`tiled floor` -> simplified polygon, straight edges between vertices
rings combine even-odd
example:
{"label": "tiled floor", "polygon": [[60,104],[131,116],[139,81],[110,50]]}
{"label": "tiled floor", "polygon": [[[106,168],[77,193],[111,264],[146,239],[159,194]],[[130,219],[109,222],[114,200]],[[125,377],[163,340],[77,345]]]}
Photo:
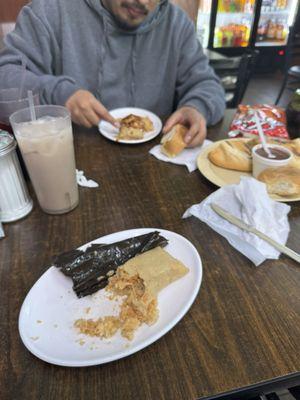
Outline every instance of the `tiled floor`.
{"label": "tiled floor", "polygon": [[[267,74],[255,75],[251,80],[249,84],[243,99],[242,104],[274,104],[279,92],[282,83],[283,75],[279,72],[271,74]],[[280,100],[279,105],[285,108],[290,100],[293,91],[285,90]]]}

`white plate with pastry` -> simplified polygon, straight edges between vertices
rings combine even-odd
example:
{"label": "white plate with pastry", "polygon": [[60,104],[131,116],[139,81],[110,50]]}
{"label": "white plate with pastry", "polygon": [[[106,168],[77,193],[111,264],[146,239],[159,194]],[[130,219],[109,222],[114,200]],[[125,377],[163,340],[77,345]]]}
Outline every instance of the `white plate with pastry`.
{"label": "white plate with pastry", "polygon": [[[158,320],[149,326],[145,323],[138,327],[132,340],[128,340],[118,332],[109,338],[102,338],[88,335],[77,331],[75,322],[79,319],[96,320],[114,312],[116,304],[107,291],[102,289],[93,294],[79,299],[72,289],[72,279],[66,276],[57,268],[53,266],[48,269],[33,286],[24,300],[19,317],[19,330],[22,341],[30,352],[44,361],[61,366],[79,367],[97,365],[113,361],[130,355],[146,347],[159,339],[177,324],[189,310],[199,291],[202,279],[202,265],[200,257],[196,249],[189,240],[178,234],[167,230],[143,228],[123,231],[111,234],[95,240],[81,247],[83,251],[92,243],[111,243],[156,231],[169,241],[167,246],[159,250],[168,253],[168,257],[175,258],[175,263],[184,264],[185,275],[167,285],[157,295]],[[158,275],[160,283],[164,277],[162,270]],[[132,259],[127,262],[133,264]],[[149,251],[142,253],[146,255]]]}
{"label": "white plate with pastry", "polygon": [[106,138],[115,142],[127,144],[137,144],[147,142],[159,135],[162,129],[162,122],[156,114],[144,109],[131,107],[121,108],[110,110],[112,116],[119,121],[120,125],[119,129],[107,122],[102,120],[99,124],[99,131]]}
{"label": "white plate with pastry", "polygon": [[[251,148],[256,142],[249,139],[239,139],[225,139],[214,143],[206,147],[199,155],[197,162],[198,169],[207,179],[218,187],[222,187],[226,185],[239,183],[241,176],[252,176],[252,165]],[[300,140],[298,139],[295,141],[288,142],[291,144],[284,144],[294,152],[294,158],[292,162],[292,176],[295,168],[299,168],[299,178],[300,180],[300,167],[299,167],[300,155],[299,148],[300,144]],[[299,192],[289,196],[277,195],[274,193],[270,193],[270,197],[276,201],[287,202],[300,201],[300,181],[299,183]],[[286,177],[282,176],[282,174],[278,172],[278,178],[286,181]],[[270,180],[274,180],[274,176],[270,176]],[[225,168],[220,165],[226,165],[226,168]]]}

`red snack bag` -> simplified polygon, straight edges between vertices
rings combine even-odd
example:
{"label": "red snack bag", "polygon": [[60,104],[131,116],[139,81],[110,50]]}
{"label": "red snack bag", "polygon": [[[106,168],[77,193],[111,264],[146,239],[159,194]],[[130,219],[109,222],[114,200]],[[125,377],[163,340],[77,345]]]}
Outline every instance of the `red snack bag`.
{"label": "red snack bag", "polygon": [[290,139],[286,127],[286,119],[285,112],[283,109],[276,106],[268,105],[256,105],[252,106],[248,105],[239,105],[237,112],[231,124],[229,134],[228,132],[229,137],[254,137],[258,136],[257,128],[254,119],[253,111],[256,111],[258,117],[265,135],[273,138]]}

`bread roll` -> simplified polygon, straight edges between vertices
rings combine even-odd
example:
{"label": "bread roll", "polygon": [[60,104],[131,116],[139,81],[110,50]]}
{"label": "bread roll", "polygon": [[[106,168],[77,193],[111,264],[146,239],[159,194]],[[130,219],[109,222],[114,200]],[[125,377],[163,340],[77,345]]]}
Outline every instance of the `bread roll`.
{"label": "bread roll", "polygon": [[208,155],[209,160],[214,164],[222,168],[248,172],[252,172],[252,163],[251,148],[253,144],[249,145],[250,141],[240,140],[230,140],[222,142],[213,149]]}
{"label": "bread roll", "polygon": [[293,155],[293,157],[289,164],[290,166],[295,167],[300,169],[300,138],[281,144],[282,146],[287,148],[292,151]]}
{"label": "bread roll", "polygon": [[184,137],[188,129],[184,126],[180,124],[176,124],[171,130],[171,131],[166,134],[162,137],[161,144],[161,151],[166,155],[169,157],[174,157],[178,155],[187,145],[184,140]]}
{"label": "bread roll", "polygon": [[266,169],[259,174],[258,179],[263,182],[266,183],[268,192],[272,194],[276,194],[280,196],[291,196],[300,195],[300,169],[290,166],[283,166],[285,167],[271,168]]}

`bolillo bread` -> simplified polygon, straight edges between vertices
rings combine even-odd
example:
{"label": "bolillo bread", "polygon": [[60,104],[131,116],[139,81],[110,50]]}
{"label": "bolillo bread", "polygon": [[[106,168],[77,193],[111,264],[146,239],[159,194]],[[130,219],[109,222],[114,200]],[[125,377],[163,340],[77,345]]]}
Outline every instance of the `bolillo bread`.
{"label": "bolillo bread", "polygon": [[283,166],[285,167],[272,168],[268,168],[263,171],[259,174],[258,179],[263,182],[266,183],[268,192],[271,194],[275,194],[281,196],[291,196],[300,195],[300,169],[290,166]]}
{"label": "bolillo bread", "polygon": [[171,131],[166,134],[162,137],[161,144],[161,151],[166,155],[169,157],[174,157],[178,155],[187,145],[184,140],[184,137],[188,129],[184,126],[180,124],[176,124],[171,130]]}
{"label": "bolillo bread", "polygon": [[289,165],[293,167],[300,168],[300,138],[281,144],[282,146],[287,148],[292,151],[293,155],[293,157],[291,161],[290,160]]}
{"label": "bolillo bread", "polygon": [[229,141],[223,141],[211,151],[209,152],[208,157],[211,162],[217,166],[227,169],[229,169],[247,172],[252,172],[252,156],[251,152],[252,142],[250,146],[250,141],[240,140],[231,140]]}

